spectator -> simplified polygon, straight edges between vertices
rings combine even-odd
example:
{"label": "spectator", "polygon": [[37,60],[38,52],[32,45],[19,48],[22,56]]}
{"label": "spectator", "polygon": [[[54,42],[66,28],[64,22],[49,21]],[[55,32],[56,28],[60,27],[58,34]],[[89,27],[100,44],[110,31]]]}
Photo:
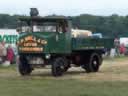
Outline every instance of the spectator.
{"label": "spectator", "polygon": [[119,50],[120,50],[120,54],[124,55],[126,53],[126,49],[124,44],[121,44]]}
{"label": "spectator", "polygon": [[119,53],[120,49],[119,51],[120,47],[120,42],[118,38],[117,37],[114,41],[115,49],[117,57],[119,54],[120,56],[120,51]]}
{"label": "spectator", "polygon": [[8,45],[7,52],[7,59],[12,65],[14,58],[14,53],[12,48],[11,45]]}
{"label": "spectator", "polygon": [[0,56],[1,60],[0,61],[1,63],[5,62],[7,53],[7,50],[5,46],[5,42],[3,41],[4,42],[0,42]]}

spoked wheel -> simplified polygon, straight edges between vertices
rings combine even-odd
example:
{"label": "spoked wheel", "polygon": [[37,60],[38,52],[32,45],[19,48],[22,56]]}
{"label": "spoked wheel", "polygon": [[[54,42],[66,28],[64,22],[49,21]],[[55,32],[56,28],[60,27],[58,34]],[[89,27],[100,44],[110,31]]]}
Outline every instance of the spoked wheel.
{"label": "spoked wheel", "polygon": [[55,58],[52,65],[52,75],[56,77],[58,76],[62,76],[64,72],[68,70],[68,68],[67,63],[65,58],[59,57],[57,58]]}
{"label": "spoked wheel", "polygon": [[19,72],[22,76],[29,75],[30,75],[31,71],[32,73],[32,68],[31,67],[28,63],[26,58],[24,56],[20,56],[18,64],[18,68]]}
{"label": "spoked wheel", "polygon": [[98,72],[99,70],[99,68],[102,62],[102,58],[99,54],[95,53],[93,53],[89,56],[88,57],[87,59],[86,57],[86,65],[85,63],[83,68],[86,70],[87,73],[94,72]]}

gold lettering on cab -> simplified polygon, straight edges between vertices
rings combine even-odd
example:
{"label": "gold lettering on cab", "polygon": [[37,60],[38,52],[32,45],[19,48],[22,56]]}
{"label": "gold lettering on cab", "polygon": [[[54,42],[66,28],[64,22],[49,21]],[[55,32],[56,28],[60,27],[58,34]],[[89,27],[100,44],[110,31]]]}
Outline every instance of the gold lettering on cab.
{"label": "gold lettering on cab", "polygon": [[29,52],[42,52],[43,50],[43,48],[35,47],[29,47],[31,48],[27,47],[22,47],[24,48],[19,48],[20,51]]}
{"label": "gold lettering on cab", "polygon": [[42,52],[43,50],[43,45],[47,45],[45,44],[49,43],[45,40],[43,40],[39,38],[32,36],[27,36],[25,37],[20,39],[19,43],[18,41],[19,49],[20,51],[25,52]]}
{"label": "gold lettering on cab", "polygon": [[37,38],[33,36],[28,36],[22,39],[20,39],[20,42],[19,40],[18,45],[25,46],[30,46],[34,47],[40,45],[38,44],[45,45],[48,43],[46,40],[43,40],[39,38]]}
{"label": "gold lettering on cab", "polygon": [[36,47],[37,45],[37,43],[24,43],[24,46],[27,47],[27,46]]}
{"label": "gold lettering on cab", "polygon": [[26,38],[25,36],[25,41],[33,41],[33,39],[34,41],[33,36],[27,36]]}

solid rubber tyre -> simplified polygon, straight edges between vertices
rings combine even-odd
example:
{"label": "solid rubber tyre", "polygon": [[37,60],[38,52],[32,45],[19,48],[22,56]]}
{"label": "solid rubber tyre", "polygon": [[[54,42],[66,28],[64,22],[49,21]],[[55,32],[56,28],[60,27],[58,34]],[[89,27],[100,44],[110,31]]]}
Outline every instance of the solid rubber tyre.
{"label": "solid rubber tyre", "polygon": [[84,57],[86,58],[86,61],[83,63],[85,63],[83,68],[85,69],[87,73],[94,72],[98,72],[99,70],[99,68],[102,63],[102,56],[99,56],[101,55],[97,53],[93,53],[89,56]]}
{"label": "solid rubber tyre", "polygon": [[56,77],[58,76],[62,76],[64,72],[68,70],[67,66],[66,68],[65,65],[65,59],[60,57],[57,57],[59,58],[55,58],[53,61],[52,66],[52,75]]}
{"label": "solid rubber tyre", "polygon": [[27,63],[27,60],[24,56],[20,56],[19,58],[18,69],[19,73],[23,76],[28,75],[30,75],[31,71],[32,73],[32,69],[30,65],[30,64]]}

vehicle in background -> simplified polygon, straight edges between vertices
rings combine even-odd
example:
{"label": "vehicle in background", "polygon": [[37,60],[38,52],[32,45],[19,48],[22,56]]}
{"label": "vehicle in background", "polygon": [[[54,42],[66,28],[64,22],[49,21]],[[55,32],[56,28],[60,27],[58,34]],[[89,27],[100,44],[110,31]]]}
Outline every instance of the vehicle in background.
{"label": "vehicle in background", "polygon": [[[16,58],[17,51],[14,49],[18,49],[16,48],[17,46],[16,47],[16,42],[18,39],[18,32],[17,34],[16,29],[0,29],[0,43],[4,42],[2,43],[4,43],[4,47],[7,51],[8,46],[11,46],[15,53],[14,55]],[[7,63],[4,61],[7,61],[7,54],[5,57],[0,59],[1,62],[0,63],[1,64],[5,63],[3,62]],[[13,65],[14,64],[16,63],[15,60],[16,62],[15,57],[13,61],[14,61]]]}
{"label": "vehicle in background", "polygon": [[120,44],[124,44],[124,46],[127,46],[128,44],[128,37],[121,37],[119,40]]}
{"label": "vehicle in background", "polygon": [[121,45],[122,46],[124,46],[123,50],[124,49],[125,49],[124,54],[124,55],[128,55],[128,37],[122,37],[119,39],[120,45],[121,48],[119,49],[122,49]]}

